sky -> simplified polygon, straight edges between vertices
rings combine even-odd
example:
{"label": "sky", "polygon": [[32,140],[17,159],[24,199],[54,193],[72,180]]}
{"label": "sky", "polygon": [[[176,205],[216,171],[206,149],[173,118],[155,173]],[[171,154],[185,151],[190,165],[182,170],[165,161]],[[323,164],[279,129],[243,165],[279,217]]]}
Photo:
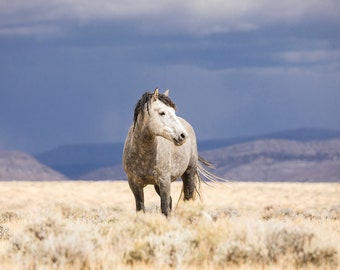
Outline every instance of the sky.
{"label": "sky", "polygon": [[132,121],[134,105],[145,91],[152,91],[157,87],[162,91],[169,88],[171,97],[178,107],[177,114],[186,119],[193,125],[198,139],[227,138],[260,134],[282,130],[308,127],[340,129],[340,0],[289,0],[283,1],[255,0],[189,0],[185,1],[173,0],[96,0],[0,0],[0,150],[19,150],[34,154],[67,144],[113,142],[123,142]]}

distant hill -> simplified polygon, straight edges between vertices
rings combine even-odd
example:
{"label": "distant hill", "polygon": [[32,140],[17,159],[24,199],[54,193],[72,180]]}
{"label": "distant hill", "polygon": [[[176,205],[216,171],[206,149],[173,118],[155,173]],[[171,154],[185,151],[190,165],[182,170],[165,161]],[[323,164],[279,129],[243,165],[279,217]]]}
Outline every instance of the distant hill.
{"label": "distant hill", "polygon": [[79,177],[93,171],[101,168],[119,164],[121,163],[121,158],[123,147],[123,143],[102,143],[100,144],[89,144],[69,145],[61,146],[46,152],[39,154],[35,156],[40,162],[64,174],[71,179],[79,179]]}
{"label": "distant hill", "polygon": [[[70,145],[62,146],[40,154],[35,157],[42,163],[64,174],[71,179],[90,179],[94,180],[105,179],[125,179],[126,177],[121,167],[121,157],[123,149],[123,143],[107,143],[103,144],[88,144]],[[304,143],[314,141],[323,141],[340,138],[340,131],[323,129],[305,128],[304,129],[290,130],[267,134],[257,136],[241,137],[226,139],[202,140],[198,140],[198,148],[200,152],[224,148],[235,145],[262,140],[283,140],[294,141]]]}
{"label": "distant hill", "polygon": [[303,142],[322,140],[327,140],[331,139],[340,138],[340,131],[336,130],[323,129],[313,128],[300,128],[302,129],[287,130],[271,133],[253,136],[244,136],[226,139],[218,139],[198,141],[198,147],[200,152],[228,146],[242,143],[252,141],[267,139],[276,139],[291,140]]}
{"label": "distant hill", "polygon": [[[272,182],[279,181],[302,182],[340,182],[340,139],[312,141],[303,142],[299,141],[268,139],[263,139],[211,150],[199,153],[213,163],[216,169],[211,171],[226,179],[240,181],[268,181]],[[80,179],[89,180],[127,179],[121,165],[101,168],[81,176]]]}
{"label": "distant hill", "polygon": [[227,179],[242,181],[291,181],[326,182],[330,181],[335,182],[340,182],[340,139],[323,140],[313,141],[299,141],[268,139],[263,139],[203,152],[201,154],[215,165],[214,173]]}
{"label": "distant hill", "polygon": [[3,180],[65,180],[67,179],[64,175],[38,162],[36,159],[29,155],[21,152],[15,151],[0,151],[0,181]]}
{"label": "distant hill", "polygon": [[83,180],[124,180],[127,178],[121,164],[118,165],[103,167],[87,173],[78,177],[78,179]]}

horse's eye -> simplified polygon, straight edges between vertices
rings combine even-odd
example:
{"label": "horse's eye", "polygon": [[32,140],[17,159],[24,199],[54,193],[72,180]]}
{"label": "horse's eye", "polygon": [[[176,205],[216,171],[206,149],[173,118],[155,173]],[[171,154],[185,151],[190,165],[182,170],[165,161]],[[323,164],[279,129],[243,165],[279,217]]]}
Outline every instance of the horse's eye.
{"label": "horse's eye", "polygon": [[159,112],[160,117],[161,116],[165,116],[165,112]]}

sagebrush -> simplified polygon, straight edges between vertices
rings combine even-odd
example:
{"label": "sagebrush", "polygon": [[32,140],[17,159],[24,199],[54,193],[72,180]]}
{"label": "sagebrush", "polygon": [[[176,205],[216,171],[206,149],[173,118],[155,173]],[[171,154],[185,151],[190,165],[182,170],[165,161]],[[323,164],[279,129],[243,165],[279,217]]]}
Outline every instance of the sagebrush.
{"label": "sagebrush", "polygon": [[[98,196],[93,197],[96,193],[96,182],[64,184],[60,191],[57,183],[31,184],[37,192],[61,192],[67,187],[66,195],[72,191],[75,197],[59,195],[48,199],[46,194],[28,198],[31,191],[13,196],[13,202],[0,201],[2,205],[0,215],[0,269],[111,269],[152,268],[215,269],[251,267],[251,269],[263,269],[279,267],[285,269],[335,269],[339,267],[340,240],[339,222],[340,208],[335,196],[340,187],[335,184],[330,187],[325,184],[315,187],[315,192],[320,195],[313,206],[310,201],[302,205],[276,200],[263,201],[267,197],[271,198],[273,192],[278,192],[277,185],[247,183],[254,188],[253,194],[247,189],[249,200],[261,190],[263,197],[255,200],[259,204],[251,206],[250,202],[239,203],[238,208],[225,198],[225,205],[197,202],[180,203],[169,219],[160,214],[158,203],[151,203],[145,214],[134,212],[132,199],[118,205],[100,201],[107,199],[101,189],[97,187]],[[242,199],[245,191],[234,189],[243,185],[231,184],[225,188],[219,187],[205,191],[213,192],[217,197],[237,192]],[[16,191],[20,183],[4,184],[4,189]],[[115,183],[97,183],[98,186],[104,185],[105,190],[109,187],[115,189]],[[36,202],[30,205],[19,203],[29,199]],[[311,184],[299,187],[312,192]],[[116,183],[116,188],[120,190],[125,183]],[[128,193],[121,192],[119,196],[129,197]],[[279,184],[286,190],[287,184]]]}

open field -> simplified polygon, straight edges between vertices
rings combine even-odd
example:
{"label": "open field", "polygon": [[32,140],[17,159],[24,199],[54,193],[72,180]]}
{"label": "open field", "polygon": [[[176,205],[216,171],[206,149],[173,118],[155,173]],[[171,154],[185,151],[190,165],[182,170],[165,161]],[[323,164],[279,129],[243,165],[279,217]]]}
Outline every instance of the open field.
{"label": "open field", "polygon": [[[134,198],[126,182],[66,182],[0,182],[0,269],[167,269],[171,268],[186,269],[340,269],[340,184],[334,183],[319,184],[301,183],[236,183],[203,185],[201,190],[203,202],[180,203],[169,219],[162,216],[159,209],[159,199],[152,187],[146,187],[145,192],[147,214],[136,214],[134,208]],[[181,182],[172,183],[172,200],[176,203],[180,193]]]}

